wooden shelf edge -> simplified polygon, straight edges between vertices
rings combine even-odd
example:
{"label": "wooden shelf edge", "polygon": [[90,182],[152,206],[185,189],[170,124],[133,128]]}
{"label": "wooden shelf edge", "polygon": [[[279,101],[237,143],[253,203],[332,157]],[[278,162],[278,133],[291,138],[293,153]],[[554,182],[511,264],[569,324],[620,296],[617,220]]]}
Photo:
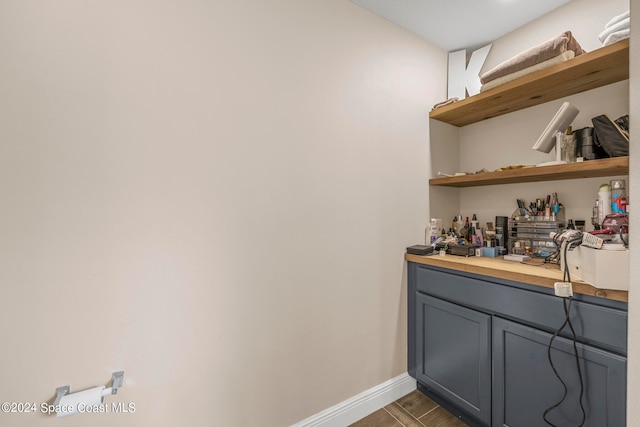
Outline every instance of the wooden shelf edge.
{"label": "wooden shelf edge", "polygon": [[433,178],[429,180],[429,185],[455,187],[466,187],[483,186],[516,183],[537,182],[610,176],[629,175],[629,156],[592,160],[582,162],[559,165],[537,167],[533,166],[515,169],[441,178]]}
{"label": "wooden shelf edge", "polygon": [[[477,257],[459,257],[454,255],[438,256],[419,256],[405,253],[405,261],[428,265],[469,273],[504,279],[553,289],[556,281],[563,280],[559,267],[552,271],[549,266],[543,270],[539,267],[532,267],[526,264],[503,260],[502,257],[495,258]],[[572,280],[574,292],[628,303],[628,291],[618,290],[600,289],[579,280]]]}
{"label": "wooden shelf edge", "polygon": [[[625,39],[616,43],[586,53],[566,62],[549,67],[492,89],[430,112],[428,117],[457,126],[463,126],[494,117],[547,102],[561,97],[624,80],[629,78],[628,65],[629,40]],[[620,69],[609,75],[600,77],[596,75],[611,66],[614,62]],[[532,86],[536,88],[545,87],[544,92],[536,91],[536,96],[529,97],[525,95]],[[558,87],[557,83],[570,73],[573,77],[566,80],[567,88]],[[514,102],[513,106],[504,106],[507,100]],[[554,81],[552,85],[545,83]]]}

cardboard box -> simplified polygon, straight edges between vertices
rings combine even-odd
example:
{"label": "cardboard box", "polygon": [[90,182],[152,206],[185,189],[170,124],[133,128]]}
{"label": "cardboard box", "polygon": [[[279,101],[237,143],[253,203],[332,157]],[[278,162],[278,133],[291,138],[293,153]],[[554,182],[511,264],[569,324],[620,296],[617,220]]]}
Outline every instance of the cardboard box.
{"label": "cardboard box", "polygon": [[[571,278],[578,278],[588,283],[597,288],[602,289],[620,290],[629,291],[629,250],[610,250],[596,249],[580,246],[567,252],[567,261]],[[564,261],[561,264],[562,271],[564,271]]]}

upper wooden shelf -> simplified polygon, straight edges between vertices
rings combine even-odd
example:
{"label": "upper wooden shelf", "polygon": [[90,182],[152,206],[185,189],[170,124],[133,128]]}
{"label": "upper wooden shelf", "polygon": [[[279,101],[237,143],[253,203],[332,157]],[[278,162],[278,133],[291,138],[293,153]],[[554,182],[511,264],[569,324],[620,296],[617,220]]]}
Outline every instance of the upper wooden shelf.
{"label": "upper wooden shelf", "polygon": [[486,172],[459,176],[430,179],[429,184],[432,185],[454,187],[468,187],[504,184],[561,180],[624,175],[629,175],[629,157],[616,157],[550,166],[530,167],[491,172]]}
{"label": "upper wooden shelf", "polygon": [[552,66],[452,104],[432,111],[428,117],[457,126],[463,126],[578,93],[627,79],[629,78],[629,38],[579,56],[563,63]]}

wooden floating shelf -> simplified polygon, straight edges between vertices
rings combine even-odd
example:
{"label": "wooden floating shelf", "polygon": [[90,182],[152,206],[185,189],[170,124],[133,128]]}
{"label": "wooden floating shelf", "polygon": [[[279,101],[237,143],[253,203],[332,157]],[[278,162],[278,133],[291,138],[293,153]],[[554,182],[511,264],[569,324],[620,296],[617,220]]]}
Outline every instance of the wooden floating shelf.
{"label": "wooden floating shelf", "polygon": [[536,72],[444,107],[432,111],[428,117],[457,126],[463,126],[523,109],[557,99],[624,80],[629,79],[629,40],[626,39],[579,56],[567,61]]}
{"label": "wooden floating shelf", "polygon": [[518,183],[537,182],[611,176],[624,175],[629,175],[629,157],[617,157],[605,159],[591,160],[582,162],[548,166],[534,167],[536,166],[491,172],[486,172],[453,177],[433,178],[429,180],[429,185],[455,187],[468,187]]}

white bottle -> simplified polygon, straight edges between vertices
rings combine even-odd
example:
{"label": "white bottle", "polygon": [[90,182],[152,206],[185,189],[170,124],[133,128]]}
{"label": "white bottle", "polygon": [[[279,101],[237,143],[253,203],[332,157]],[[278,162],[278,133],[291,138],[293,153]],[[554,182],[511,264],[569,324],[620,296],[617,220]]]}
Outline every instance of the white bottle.
{"label": "white bottle", "polygon": [[627,199],[626,198],[625,180],[610,180],[611,192],[611,205],[612,213],[622,213],[626,212]]}
{"label": "white bottle", "polygon": [[598,217],[598,221],[601,225],[607,215],[611,214],[611,188],[609,184],[602,184],[599,189],[598,196],[598,210],[599,208]]}
{"label": "white bottle", "polygon": [[429,223],[425,229],[425,245],[429,245],[433,243],[440,236],[442,227],[442,219],[438,218],[431,218]]}

